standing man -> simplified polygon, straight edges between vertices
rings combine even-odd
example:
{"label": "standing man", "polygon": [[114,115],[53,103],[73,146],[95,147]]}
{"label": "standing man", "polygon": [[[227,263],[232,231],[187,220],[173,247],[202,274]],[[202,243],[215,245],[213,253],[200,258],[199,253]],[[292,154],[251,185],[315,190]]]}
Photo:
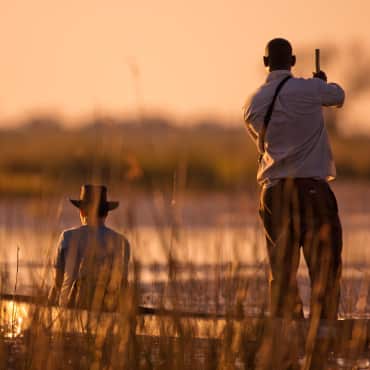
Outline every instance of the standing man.
{"label": "standing man", "polygon": [[127,282],[130,247],[128,241],[120,234],[104,225],[108,212],[118,207],[118,202],[107,201],[107,187],[98,185],[84,185],[81,189],[80,200],[70,199],[71,203],[79,209],[80,218],[82,226],[64,231],[60,237],[55,267],[56,267],[55,281],[50,298],[63,306],[99,311],[116,309],[124,286]]}
{"label": "standing man", "polygon": [[326,74],[322,71],[315,73],[311,79],[295,78],[290,71],[296,61],[290,43],[284,39],[278,38],[270,41],[267,45],[263,61],[269,72],[266,81],[253,96],[249,104],[245,109],[245,120],[249,134],[257,146],[260,156],[257,180],[261,186],[260,213],[264,226],[271,272],[270,277],[270,317],[303,318],[302,302],[298,292],[297,275],[301,246],[308,267],[312,288],[310,314],[325,319],[336,319],[339,305],[341,266],[342,234],[336,199],[328,184],[336,175],[335,166],[323,117],[322,107],[330,106],[341,107],[344,101],[344,90],[336,83],[327,83]]}

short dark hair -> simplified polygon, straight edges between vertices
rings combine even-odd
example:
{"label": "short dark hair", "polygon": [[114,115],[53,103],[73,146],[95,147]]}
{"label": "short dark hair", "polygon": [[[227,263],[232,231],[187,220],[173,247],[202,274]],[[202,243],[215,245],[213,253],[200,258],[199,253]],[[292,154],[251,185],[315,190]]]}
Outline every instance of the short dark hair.
{"label": "short dark hair", "polygon": [[277,69],[281,68],[282,69],[292,65],[292,60],[293,55],[291,43],[285,39],[281,38],[276,38],[271,40],[270,40],[266,46],[265,51],[265,57],[268,61],[268,65]]}

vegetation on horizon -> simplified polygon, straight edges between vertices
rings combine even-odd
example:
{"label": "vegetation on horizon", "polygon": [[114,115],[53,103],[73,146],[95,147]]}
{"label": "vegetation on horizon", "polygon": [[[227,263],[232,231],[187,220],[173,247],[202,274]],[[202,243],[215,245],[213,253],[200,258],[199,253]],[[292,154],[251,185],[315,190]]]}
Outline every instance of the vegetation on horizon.
{"label": "vegetation on horizon", "polygon": [[[5,196],[11,195],[58,194],[63,189],[68,189],[90,181],[100,181],[114,186],[129,185],[136,189],[171,189],[175,180],[181,182],[181,188],[193,191],[204,190],[209,191],[214,190],[235,191],[255,184],[255,176],[257,164],[257,155],[255,147],[248,137],[242,122],[239,126],[235,125],[223,126],[211,123],[188,126],[174,126],[162,119],[152,119],[140,123],[131,122],[114,123],[102,119],[83,127],[68,129],[58,125],[53,121],[45,119],[14,129],[3,130],[0,136],[2,155],[0,159],[0,195]],[[362,137],[348,138],[332,134],[332,144],[340,178],[370,179],[370,159],[367,154],[370,138]]]}

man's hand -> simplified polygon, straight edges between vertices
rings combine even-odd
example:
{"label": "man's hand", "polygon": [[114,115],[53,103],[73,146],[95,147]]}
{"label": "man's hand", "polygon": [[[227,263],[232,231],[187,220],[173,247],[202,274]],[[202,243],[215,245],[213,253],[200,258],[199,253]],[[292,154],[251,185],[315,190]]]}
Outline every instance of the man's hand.
{"label": "man's hand", "polygon": [[315,78],[319,78],[325,81],[326,82],[327,82],[327,78],[326,73],[320,70],[319,72],[313,72],[313,77]]}

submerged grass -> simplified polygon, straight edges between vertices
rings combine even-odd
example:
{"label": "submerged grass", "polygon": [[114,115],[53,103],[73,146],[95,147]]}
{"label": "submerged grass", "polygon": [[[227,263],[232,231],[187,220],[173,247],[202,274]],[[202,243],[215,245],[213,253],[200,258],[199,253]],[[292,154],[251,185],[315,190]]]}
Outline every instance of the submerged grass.
{"label": "submerged grass", "polygon": [[[186,247],[186,238],[182,229],[180,211],[177,207],[181,204],[181,189],[176,189],[169,204],[165,198],[155,195],[152,203],[152,211],[161,248],[168,257],[166,269],[168,274],[156,304],[157,315],[142,315],[136,310],[141,299],[142,287],[142,266],[134,252],[131,267],[132,276],[129,286],[123,290],[117,310],[112,313],[69,309],[53,306],[46,298],[50,283],[49,279],[52,251],[43,251],[43,257],[39,262],[43,267],[44,272],[36,274],[27,293],[36,300],[28,304],[23,304],[7,299],[1,299],[0,338],[0,369],[50,370],[55,369],[88,369],[92,370],[105,369],[222,369],[241,368],[242,338],[245,334],[240,323],[236,323],[233,317],[237,315],[241,321],[240,302],[245,284],[237,281],[237,265],[226,271],[226,276],[218,275],[216,288],[212,282],[201,284],[190,274],[197,269],[190,261],[177,261],[178,250]],[[182,312],[188,310],[189,305],[203,297],[206,303],[212,298],[219,302],[218,288],[224,285],[225,297],[225,317],[221,321],[217,316],[218,308],[202,319],[183,317]],[[1,292],[19,293],[12,283],[10,262],[7,268],[4,264],[0,283]],[[127,233],[134,249],[139,241],[134,208],[126,212],[130,214]],[[48,215],[45,203],[40,202],[38,214]],[[56,237],[56,230],[49,230],[49,239],[54,245]],[[190,275],[187,280],[183,281],[184,263]],[[207,307],[192,307],[195,312]],[[13,219],[8,226],[13,227],[12,222],[17,224],[18,219]],[[246,330],[253,332],[250,326],[245,326]],[[207,291],[208,287],[212,289],[212,293]],[[18,270],[19,261],[15,261]],[[239,295],[232,293],[234,289]]]}
{"label": "submerged grass", "polygon": [[[0,339],[0,369],[49,370],[55,369],[108,370],[133,369],[137,370],[200,369],[210,370],[295,369],[338,369],[338,361],[347,364],[340,368],[365,368],[368,352],[368,320],[349,320],[329,325],[323,325],[324,341],[328,339],[328,333],[332,333],[331,353],[322,359],[321,367],[305,367],[310,349],[306,342],[309,329],[308,323],[288,320],[270,320],[265,317],[267,305],[266,299],[265,264],[261,264],[253,275],[247,276],[243,273],[238,254],[239,246],[247,243],[242,235],[235,233],[233,241],[236,262],[225,265],[220,254],[216,262],[216,270],[203,281],[199,281],[196,276],[199,267],[192,263],[192,256],[187,260],[178,260],[179,250],[187,248],[187,240],[181,220],[182,190],[177,188],[169,204],[153,199],[152,210],[161,247],[167,256],[167,280],[161,287],[156,304],[157,314],[144,315],[137,310],[142,301],[142,281],[143,267],[137,255],[133,254],[130,285],[122,293],[117,311],[113,313],[67,309],[53,306],[46,300],[42,300],[48,291],[47,276],[50,272],[50,257],[53,253],[46,253],[43,261],[45,278],[33,281],[31,296],[37,297],[35,304],[15,305],[8,300],[1,300]],[[139,228],[136,222],[135,209],[130,209],[130,223],[127,234],[134,248],[140,243]],[[194,318],[182,315],[189,310],[197,312],[204,310],[209,314],[201,318]],[[352,308],[354,295],[346,290],[344,299]],[[222,251],[224,238],[221,231],[214,231],[219,233],[218,251]],[[0,282],[1,291],[6,290],[7,280],[2,278]],[[55,230],[50,230],[50,241],[55,239]],[[366,291],[367,282],[363,282],[362,291]],[[254,310],[251,318],[251,307],[258,310]],[[10,284],[11,290],[17,290]]]}

